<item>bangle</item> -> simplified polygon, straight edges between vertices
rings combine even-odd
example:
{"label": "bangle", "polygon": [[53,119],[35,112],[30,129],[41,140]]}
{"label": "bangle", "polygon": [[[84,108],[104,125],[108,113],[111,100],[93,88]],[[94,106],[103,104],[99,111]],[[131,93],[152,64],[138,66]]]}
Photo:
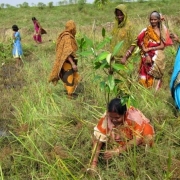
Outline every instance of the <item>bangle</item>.
{"label": "bangle", "polygon": [[127,50],[126,54],[126,58],[127,58],[133,53],[129,50]]}

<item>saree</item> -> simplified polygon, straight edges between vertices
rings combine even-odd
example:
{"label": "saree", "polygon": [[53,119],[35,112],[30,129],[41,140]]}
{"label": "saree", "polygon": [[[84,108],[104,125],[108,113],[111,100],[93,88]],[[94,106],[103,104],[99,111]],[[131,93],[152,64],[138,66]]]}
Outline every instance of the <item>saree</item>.
{"label": "saree", "polygon": [[143,44],[146,48],[156,47],[159,46],[161,42],[163,42],[165,46],[171,45],[170,39],[168,36],[168,31],[165,25],[161,25],[160,32],[161,33],[159,37],[153,29],[151,25],[149,25],[149,26],[141,31],[137,38],[137,44],[141,50],[140,54],[141,56],[141,60],[139,70],[139,83],[146,87],[154,87],[156,90],[160,88],[161,83],[165,67],[165,55],[163,50],[152,50],[147,53],[150,58],[151,58],[151,62],[150,63],[146,63],[146,57],[144,52],[143,52],[142,48]]}
{"label": "saree", "polygon": [[39,43],[42,43],[42,40],[41,33],[38,33],[40,28],[38,21],[37,20],[33,22],[34,26],[34,31],[35,29],[36,34],[33,35],[34,42],[35,41]]}
{"label": "saree", "polygon": [[110,51],[112,52],[114,47],[121,41],[123,41],[123,44],[119,52],[116,54],[115,59],[119,60],[123,57],[127,50],[132,44],[132,42],[134,42],[133,46],[134,45],[136,45],[135,42],[134,43],[135,38],[134,34],[133,33],[134,31],[132,25],[127,16],[127,10],[125,5],[123,4],[119,4],[115,9],[116,11],[116,9],[120,10],[124,14],[124,18],[122,22],[119,24],[117,17],[115,17],[114,25],[111,34],[112,34],[112,38],[110,44]]}
{"label": "saree", "polygon": [[170,86],[171,94],[175,102],[175,105],[177,109],[180,109],[180,46],[179,46],[176,56],[174,65],[173,72],[171,77]]}
{"label": "saree", "polygon": [[77,44],[75,38],[76,31],[76,27],[74,21],[71,20],[66,23],[65,29],[59,36],[57,40],[56,49],[56,56],[53,68],[49,77],[49,82],[52,82],[55,86],[59,80],[60,79],[62,80],[67,91],[68,95],[71,95],[75,90],[77,86],[80,79],[78,72],[74,71],[72,67],[72,66],[68,60],[68,57],[71,56],[71,57],[76,65],[77,65],[77,60],[74,58],[76,58]]}
{"label": "saree", "polygon": [[155,133],[154,134],[154,129],[152,125],[150,124],[150,120],[145,117],[142,113],[142,112],[137,109],[133,107],[130,107],[127,111],[124,117],[124,124],[116,127],[114,125],[106,115],[105,113],[100,119],[98,123],[94,128],[94,135],[96,138],[97,139],[102,142],[106,142],[108,140],[108,136],[111,140],[112,138],[116,143],[121,145],[124,146],[129,140],[134,139],[132,138],[136,136],[142,138],[142,143],[145,142],[146,137],[147,137],[150,135],[152,138]]}

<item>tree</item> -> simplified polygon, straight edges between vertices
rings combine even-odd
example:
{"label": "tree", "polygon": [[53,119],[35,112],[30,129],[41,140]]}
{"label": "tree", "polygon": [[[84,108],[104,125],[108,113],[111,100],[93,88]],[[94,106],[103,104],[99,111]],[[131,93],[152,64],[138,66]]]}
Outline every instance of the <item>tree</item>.
{"label": "tree", "polygon": [[5,4],[3,2],[0,6],[2,8],[6,7],[5,6]]}
{"label": "tree", "polygon": [[44,4],[45,3],[40,2],[37,4],[37,7],[40,9],[45,9],[43,8],[47,6]]}
{"label": "tree", "polygon": [[6,8],[10,8],[12,6],[9,4],[5,4]]}
{"label": "tree", "polygon": [[28,8],[29,6],[30,5],[26,2],[25,2],[21,4],[20,3],[20,8]]}
{"label": "tree", "polygon": [[85,3],[86,5],[86,0],[78,0],[78,10],[81,11],[83,10]]}
{"label": "tree", "polygon": [[48,5],[49,8],[52,8],[53,6],[53,2],[49,2]]}

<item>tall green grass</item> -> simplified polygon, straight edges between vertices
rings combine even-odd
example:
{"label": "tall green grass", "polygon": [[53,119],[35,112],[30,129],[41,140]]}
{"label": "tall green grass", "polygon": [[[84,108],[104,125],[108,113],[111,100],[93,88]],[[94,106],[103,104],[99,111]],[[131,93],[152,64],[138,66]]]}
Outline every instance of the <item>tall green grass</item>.
{"label": "tall green grass", "polygon": [[[74,19],[77,25],[77,38],[81,38],[85,35],[92,39],[95,34],[95,44],[102,40],[101,33],[101,27],[108,22],[112,22],[114,17],[114,7],[119,3],[111,3],[101,11],[93,5],[85,5],[85,9],[79,13],[76,5],[72,5],[40,10],[34,7],[21,9],[1,9],[0,13],[4,18],[0,20],[2,27],[10,28],[12,24],[16,24],[33,32],[31,17],[34,16],[39,19],[44,28],[48,30],[48,34],[43,37],[44,43],[36,47],[33,41],[31,32],[26,36],[22,34],[22,42],[24,53],[24,66],[19,70],[15,70],[13,66],[15,62],[9,57],[10,66],[7,64],[1,67],[0,75],[1,89],[1,107],[0,105],[1,118],[11,120],[9,126],[9,135],[5,137],[1,137],[0,166],[0,175],[1,179],[17,180],[24,179],[51,180],[78,179],[102,179],[104,180],[115,179],[129,180],[136,179],[140,180],[145,179],[152,180],[157,179],[161,180],[175,178],[180,178],[179,170],[180,162],[180,132],[179,128],[180,124],[180,118],[175,116],[176,110],[169,89],[170,74],[173,64],[176,50],[173,46],[166,49],[166,71],[164,76],[162,88],[157,92],[153,90],[144,88],[137,83],[137,76],[138,62],[135,63],[133,68],[130,73],[132,77],[127,79],[131,86],[130,92],[135,99],[135,106],[143,112],[151,121],[154,126],[156,134],[154,148],[140,147],[135,147],[110,161],[107,169],[106,163],[101,157],[97,173],[94,177],[90,176],[86,171],[92,154],[91,149],[91,137],[93,132],[93,128],[99,117],[106,111],[106,104],[104,93],[100,90],[98,81],[95,81],[94,76],[98,74],[103,75],[103,71],[95,72],[92,67],[92,57],[82,58],[79,59],[79,70],[82,80],[77,90],[78,96],[71,100],[67,98],[62,82],[58,82],[57,86],[48,83],[48,79],[55,57],[55,41],[59,33],[63,30],[65,22],[69,19]],[[126,3],[130,17],[137,26],[136,33],[148,24],[148,13],[155,9],[159,10],[168,17],[171,30],[177,31],[178,27],[174,26],[177,21],[178,7],[177,0],[165,2],[161,1],[155,2],[154,1],[139,3]],[[96,19],[97,28],[94,35],[91,27]],[[3,79],[6,72],[11,72],[10,75]],[[5,67],[10,68],[3,73]],[[13,87],[18,81],[21,86],[17,85]],[[4,82],[8,83],[9,87],[5,86]],[[110,29],[106,34],[110,36]],[[48,12],[49,16],[43,15]],[[1,57],[0,62],[4,61]]]}

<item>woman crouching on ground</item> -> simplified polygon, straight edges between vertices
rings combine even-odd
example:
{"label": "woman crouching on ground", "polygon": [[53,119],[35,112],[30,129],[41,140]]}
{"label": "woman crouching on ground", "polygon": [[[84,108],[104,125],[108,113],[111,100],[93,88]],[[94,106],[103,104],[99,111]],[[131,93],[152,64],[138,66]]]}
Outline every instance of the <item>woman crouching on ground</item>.
{"label": "woman crouching on ground", "polygon": [[126,105],[122,105],[121,100],[120,98],[114,98],[116,99],[112,99],[108,105],[107,111],[105,115],[100,119],[98,123],[95,127],[94,129],[93,150],[93,156],[94,154],[91,164],[91,168],[94,168],[93,169],[97,167],[98,159],[101,150],[104,143],[108,143],[107,142],[108,139],[117,145],[112,149],[104,151],[104,157],[106,160],[119,155],[123,152],[127,150],[135,145],[137,145],[137,146],[142,144],[146,145],[151,146],[153,142],[154,131],[153,127],[150,123],[149,119],[148,119],[137,109],[133,107],[131,107],[127,109]]}

